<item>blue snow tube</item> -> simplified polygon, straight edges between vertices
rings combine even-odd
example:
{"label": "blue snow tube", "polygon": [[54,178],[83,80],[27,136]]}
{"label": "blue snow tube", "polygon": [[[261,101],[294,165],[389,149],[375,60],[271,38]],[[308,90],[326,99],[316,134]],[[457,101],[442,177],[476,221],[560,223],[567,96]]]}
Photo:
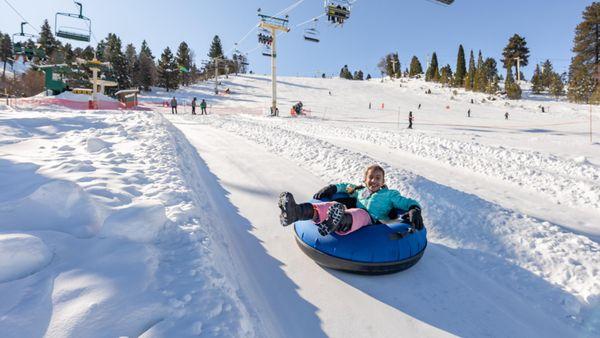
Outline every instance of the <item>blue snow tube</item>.
{"label": "blue snow tube", "polygon": [[[409,232],[409,226],[403,219],[399,219],[388,224],[377,223],[364,227],[359,230],[344,236],[333,233],[327,236],[321,236],[318,232],[317,228],[312,221],[299,221],[294,224],[294,229],[296,241],[301,250],[321,266],[354,273],[372,275],[393,273],[407,269],[417,263],[424,253],[427,243],[425,227],[421,231]],[[336,194],[333,199],[353,208],[352,201],[347,194]],[[403,214],[402,210],[398,210],[399,215]],[[316,200],[311,202],[320,202]]]}

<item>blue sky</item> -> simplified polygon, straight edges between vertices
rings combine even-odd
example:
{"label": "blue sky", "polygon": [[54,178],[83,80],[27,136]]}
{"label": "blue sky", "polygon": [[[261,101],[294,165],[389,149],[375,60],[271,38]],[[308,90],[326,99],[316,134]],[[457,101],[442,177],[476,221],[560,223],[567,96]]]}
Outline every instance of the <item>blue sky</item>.
{"label": "blue sky", "polygon": [[[304,28],[295,26],[324,12],[322,0],[306,0],[289,13],[291,30],[279,38],[278,64],[279,74],[312,76],[318,73],[337,74],[344,64],[348,64],[351,71],[362,69],[365,73],[378,74],[376,64],[384,54],[398,51],[404,69],[413,55],[417,55],[423,64],[435,50],[441,65],[448,63],[454,68],[458,46],[461,42],[467,51],[481,49],[485,57],[490,56],[499,59],[509,37],[516,33],[526,38],[531,53],[529,66],[522,70],[529,78],[536,64],[550,58],[558,72],[567,71],[570,60],[574,29],[580,21],[583,10],[594,1],[571,0],[458,0],[450,7],[438,5],[431,0],[358,0],[353,7],[351,17],[342,28],[328,25],[326,18],[322,18],[319,24],[322,42],[318,44],[304,42],[302,35]],[[297,0],[233,0],[229,1],[187,0],[153,1],[145,0],[105,0],[101,1],[81,0],[84,4],[84,14],[92,19],[92,27],[97,40],[112,32],[117,33],[125,43],[133,43],[138,47],[145,38],[157,57],[167,45],[175,49],[181,41],[186,41],[195,52],[198,63],[205,59],[212,37],[218,33],[227,52],[257,23],[256,9],[260,7],[265,14],[275,14],[293,4]],[[46,17],[54,26],[54,13],[58,11],[76,11],[71,0],[31,0],[25,1],[7,0],[37,28]],[[255,31],[238,46],[241,51],[249,51],[250,68],[257,73],[270,73],[270,60],[260,54]],[[4,1],[0,0],[0,30],[5,33],[17,32],[21,20]],[[74,41],[75,47],[85,45]]]}

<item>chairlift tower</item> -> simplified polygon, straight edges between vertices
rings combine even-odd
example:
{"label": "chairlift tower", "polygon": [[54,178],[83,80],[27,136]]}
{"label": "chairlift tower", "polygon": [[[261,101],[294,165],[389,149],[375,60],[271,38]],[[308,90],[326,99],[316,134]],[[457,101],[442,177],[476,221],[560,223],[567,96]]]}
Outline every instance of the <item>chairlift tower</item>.
{"label": "chairlift tower", "polygon": [[219,65],[219,61],[223,61],[224,59],[220,57],[214,57],[213,60],[215,71],[215,86],[214,91],[215,95],[218,95],[218,75]]}
{"label": "chairlift tower", "polygon": [[270,31],[272,37],[271,50],[272,78],[272,98],[271,115],[277,116],[277,102],[276,69],[276,59],[277,55],[276,50],[276,42],[277,32],[281,31],[284,32],[289,32],[290,30],[288,26],[289,22],[287,16],[284,18],[279,18],[260,14],[260,8],[258,15],[260,19],[259,27]]}

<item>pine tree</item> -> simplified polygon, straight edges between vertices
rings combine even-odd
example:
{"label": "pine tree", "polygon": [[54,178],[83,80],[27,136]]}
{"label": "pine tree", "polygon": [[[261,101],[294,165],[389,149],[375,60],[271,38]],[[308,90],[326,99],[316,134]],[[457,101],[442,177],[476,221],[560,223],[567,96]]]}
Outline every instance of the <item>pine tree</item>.
{"label": "pine tree", "polygon": [[65,62],[68,64],[73,64],[71,63],[75,62],[75,53],[72,48],[72,46],[70,43],[66,43],[63,48],[65,58]]}
{"label": "pine tree", "polygon": [[440,77],[437,56],[435,52],[433,52],[432,58],[429,65],[426,73],[425,80],[428,81],[438,82]]}
{"label": "pine tree", "polygon": [[48,22],[48,20],[44,20],[42,27],[41,25],[41,30],[37,41],[41,48],[43,49],[47,56],[51,58],[61,45],[59,41],[53,36],[52,30]]}
{"label": "pine tree", "polygon": [[504,59],[500,60],[503,62],[504,68],[515,67],[515,75],[517,71],[517,63],[515,58],[520,58],[521,60],[519,65],[523,67],[528,65],[529,51],[525,39],[517,34],[514,34],[509,40],[507,46],[504,48],[502,56],[503,54]]}
{"label": "pine tree", "polygon": [[105,54],[106,52],[107,44],[105,40],[103,39],[100,41],[99,41],[96,47],[96,57],[99,61],[106,62],[107,60],[107,58]]}
{"label": "pine tree", "polygon": [[564,95],[564,84],[562,80],[560,75],[554,72],[550,78],[550,82],[549,89],[550,94],[557,98],[563,95]]}
{"label": "pine tree", "polygon": [[399,57],[397,53],[392,53],[385,56],[385,73],[392,78],[397,78],[401,77],[401,64],[399,60]]}
{"label": "pine tree", "polygon": [[419,60],[416,56],[413,56],[411,60],[409,72],[409,75],[411,78],[423,73],[422,65],[421,64]]}
{"label": "pine tree", "polygon": [[366,80],[370,80],[372,78],[371,75],[372,74],[367,74]]}
{"label": "pine tree", "polygon": [[392,54],[387,54],[385,57],[385,71],[386,75],[390,77],[390,78],[394,78],[394,66],[392,62]]}
{"label": "pine tree", "polygon": [[110,72],[118,84],[117,89],[126,89],[131,87],[132,80],[128,71],[128,61],[123,53],[121,39],[115,34],[109,32],[107,39],[105,50],[105,57],[112,67],[112,71]]}
{"label": "pine tree", "polygon": [[481,50],[479,50],[478,57],[473,84],[473,90],[479,92],[484,92],[487,87],[486,75],[486,71],[484,67],[484,63],[482,54]]}
{"label": "pine tree", "polygon": [[[178,48],[176,59],[176,61],[181,70],[180,75],[180,83],[184,86],[188,86],[191,82],[191,76],[190,71],[192,64],[191,50],[186,42],[181,42]],[[234,63],[232,66],[234,72],[237,72],[236,64]]]}
{"label": "pine tree", "polygon": [[470,54],[469,64],[467,76],[465,78],[465,89],[468,90],[473,90],[474,88],[474,82],[476,70],[474,56],[473,52],[471,49]]}
{"label": "pine tree", "polygon": [[543,77],[539,64],[536,67],[531,80],[532,88],[532,93],[536,94],[540,94],[544,90]]}
{"label": "pine tree", "polygon": [[348,67],[348,65],[344,65],[340,72],[340,78],[352,80],[353,78],[353,76],[351,72]]}
{"label": "pine tree", "polygon": [[464,79],[466,75],[466,64],[464,50],[462,44],[459,47],[457,58],[456,68],[454,76],[454,86],[458,87],[462,87],[464,83]]}
{"label": "pine tree", "polygon": [[521,97],[522,92],[520,86],[516,83],[512,74],[512,67],[508,67],[507,70],[507,74],[505,84],[505,90],[508,98],[511,99],[520,99]]}
{"label": "pine tree", "polygon": [[156,65],[154,61],[154,57],[146,41],[144,40],[141,45],[140,52],[138,57],[139,63],[139,76],[138,85],[142,87],[146,91],[150,91],[151,87],[155,84],[157,77],[157,70]]}
{"label": "pine tree", "polygon": [[139,87],[140,80],[139,75],[139,62],[136,49],[134,45],[130,43],[126,47],[124,56],[126,60],[126,73],[127,73],[131,83],[131,86],[135,87]]}
{"label": "pine tree", "polygon": [[554,73],[553,64],[549,61],[551,60],[546,60],[543,64],[542,66],[540,76],[541,74],[541,84],[543,88],[547,89],[550,87]]}
{"label": "pine tree", "polygon": [[361,82],[364,78],[364,73],[361,71],[363,70],[359,70],[355,72],[354,76],[354,80],[361,80]]}
{"label": "pine tree", "polygon": [[153,60],[155,59],[155,58],[150,49],[146,41],[147,40],[143,40],[140,50],[140,54],[144,54]]}
{"label": "pine tree", "polygon": [[594,2],[584,10],[582,17],[583,21],[577,25],[575,32],[574,45],[572,50],[575,55],[572,59],[569,69],[569,84],[568,97],[570,101],[577,102],[595,102],[598,90],[597,79],[598,68],[600,64],[600,42],[598,38],[600,35],[600,2]]}
{"label": "pine tree", "polygon": [[90,46],[86,46],[78,56],[86,60],[91,60],[94,58],[95,54],[94,48]]}
{"label": "pine tree", "polygon": [[174,57],[169,47],[167,47],[163,52],[160,59],[158,63],[158,81],[159,85],[165,88],[167,92],[172,89],[178,89],[178,67]]}
{"label": "pine tree", "polygon": [[208,55],[211,59],[216,58],[222,58],[224,54],[223,51],[221,41],[218,35],[215,35],[211,44],[210,49]]}
{"label": "pine tree", "polygon": [[451,85],[453,81],[452,71],[451,66],[448,64],[440,69],[440,83],[444,84],[445,85]]}
{"label": "pine tree", "polygon": [[5,78],[5,74],[7,63],[9,63],[12,65],[12,61],[13,52],[11,40],[10,36],[7,34],[3,34],[5,35],[0,34],[0,59],[3,63],[2,78]]}

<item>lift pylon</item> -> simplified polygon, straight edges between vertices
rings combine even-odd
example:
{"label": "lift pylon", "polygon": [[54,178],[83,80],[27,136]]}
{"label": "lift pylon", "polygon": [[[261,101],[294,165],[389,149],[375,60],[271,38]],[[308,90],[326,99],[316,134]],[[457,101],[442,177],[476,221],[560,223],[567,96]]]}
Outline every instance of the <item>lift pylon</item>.
{"label": "lift pylon", "polygon": [[290,28],[288,27],[289,23],[287,16],[284,18],[280,18],[261,14],[259,9],[258,15],[260,20],[259,27],[266,30],[270,31],[272,39],[269,44],[271,51],[272,75],[272,97],[271,116],[278,116],[277,102],[276,69],[276,56],[277,58],[276,48],[277,32],[289,32]]}

